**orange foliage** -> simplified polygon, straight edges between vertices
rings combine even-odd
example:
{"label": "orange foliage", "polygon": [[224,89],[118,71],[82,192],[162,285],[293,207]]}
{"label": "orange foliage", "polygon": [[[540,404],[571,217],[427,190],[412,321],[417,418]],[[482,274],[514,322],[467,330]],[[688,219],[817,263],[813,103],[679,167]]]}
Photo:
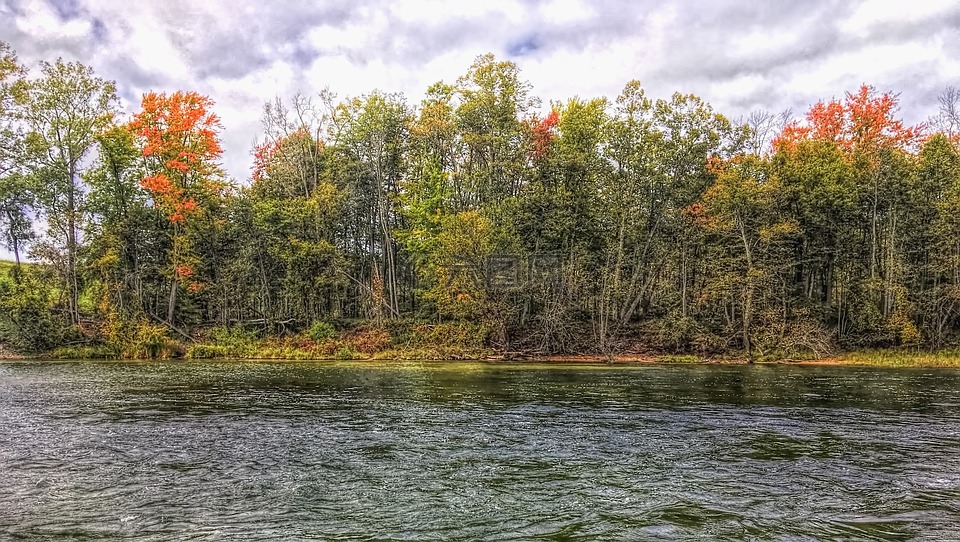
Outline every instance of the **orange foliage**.
{"label": "orange foliage", "polygon": [[552,143],[556,136],[556,127],[559,122],[559,114],[556,110],[552,110],[550,114],[545,118],[541,120],[535,117],[529,121],[532,137],[532,149],[530,154],[531,158],[540,159],[546,155]]}
{"label": "orange foliage", "polygon": [[705,165],[706,171],[714,175],[718,175],[722,173],[726,168],[727,164],[722,158],[716,155],[712,155],[707,158],[707,160]]}
{"label": "orange foliage", "polygon": [[272,162],[275,155],[279,152],[281,142],[279,141],[265,142],[254,146],[253,156],[252,177],[254,181],[261,181],[265,176],[267,169]]}
{"label": "orange foliage", "polygon": [[143,188],[154,194],[162,194],[167,193],[173,190],[172,184],[167,176],[161,173],[161,174],[154,175],[143,178],[140,183]]}
{"label": "orange foliage", "polygon": [[198,279],[195,265],[200,262],[191,252],[183,225],[200,212],[199,203],[223,192],[225,186],[220,180],[219,160],[222,149],[217,137],[220,121],[216,115],[207,110],[214,104],[209,98],[193,92],[179,91],[169,95],[151,92],[143,96],[142,109],[129,124],[130,130],[139,140],[143,157],[151,174],[141,180],[141,186],[151,194],[154,204],[172,225],[173,249],[169,269],[172,280],[181,282],[188,291],[196,293],[203,289],[203,285]]}
{"label": "orange foliage", "polygon": [[807,114],[805,122],[792,122],[772,141],[775,151],[793,151],[801,141],[808,140],[831,141],[850,153],[855,150],[868,151],[884,148],[909,148],[919,143],[923,130],[923,126],[906,127],[901,120],[893,118],[897,108],[897,96],[886,93],[878,95],[873,87],[862,85],[857,93],[847,93],[844,101],[832,100],[815,104]]}
{"label": "orange foliage", "polygon": [[171,223],[181,223],[198,210],[197,201],[187,193],[220,188],[218,184],[210,179],[210,175],[217,171],[217,162],[222,152],[215,130],[220,127],[219,117],[207,110],[213,105],[213,100],[194,92],[178,91],[170,95],[151,92],[143,96],[142,111],[135,115],[129,126],[131,130],[141,141],[143,155],[157,172],[142,179],[141,186],[150,192],[156,206],[162,210]]}
{"label": "orange foliage", "polygon": [[151,92],[144,95],[142,101],[142,111],[136,115],[130,125],[133,132],[144,141],[142,152],[145,157],[155,156],[163,160],[166,167],[179,170],[184,164],[189,169],[198,167],[203,160],[216,160],[223,151],[216,136],[216,131],[221,125],[218,117],[206,110],[214,104],[211,99],[194,92],[177,91],[171,95]]}

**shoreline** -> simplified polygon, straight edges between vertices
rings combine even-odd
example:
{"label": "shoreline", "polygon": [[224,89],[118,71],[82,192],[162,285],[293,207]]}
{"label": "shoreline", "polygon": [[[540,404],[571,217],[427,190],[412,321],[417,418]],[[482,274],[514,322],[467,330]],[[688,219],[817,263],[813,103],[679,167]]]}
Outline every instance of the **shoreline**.
{"label": "shoreline", "polygon": [[871,350],[847,352],[816,359],[764,359],[751,361],[742,357],[703,357],[694,355],[654,354],[623,354],[608,356],[593,354],[541,355],[519,353],[501,354],[486,353],[472,356],[427,356],[405,355],[417,353],[393,350],[359,357],[344,358],[300,355],[266,357],[253,355],[203,357],[129,358],[85,356],[63,356],[53,352],[37,355],[24,355],[8,351],[0,352],[0,361],[140,361],[213,361],[328,362],[383,363],[416,361],[425,362],[468,362],[496,364],[617,365],[702,365],[827,366],[909,368],[960,368],[960,351],[923,352],[894,350]]}

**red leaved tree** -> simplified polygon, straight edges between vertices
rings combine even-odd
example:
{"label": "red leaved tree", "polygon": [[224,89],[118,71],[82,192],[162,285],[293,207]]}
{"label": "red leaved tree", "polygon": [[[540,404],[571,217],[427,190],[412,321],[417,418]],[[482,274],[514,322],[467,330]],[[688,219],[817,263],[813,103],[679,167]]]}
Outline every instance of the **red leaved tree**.
{"label": "red leaved tree", "polygon": [[774,151],[791,151],[803,140],[832,141],[848,153],[858,152],[870,153],[883,148],[909,149],[918,143],[922,134],[923,126],[908,127],[894,117],[897,110],[897,96],[889,93],[878,94],[872,86],[862,85],[857,93],[847,93],[844,101],[832,100],[815,104],[806,115],[805,122],[792,122],[773,141]]}
{"label": "red leaved tree", "polygon": [[541,160],[545,158],[552,144],[556,137],[556,129],[559,122],[559,114],[556,110],[552,110],[545,119],[540,119],[535,116],[528,121],[530,128],[532,142],[532,147],[529,156],[535,160]]}
{"label": "red leaved tree", "polygon": [[191,223],[202,215],[204,206],[220,195],[224,188],[219,160],[222,150],[216,132],[221,126],[219,118],[208,109],[213,105],[212,99],[193,92],[178,91],[172,94],[150,92],[143,96],[142,109],[130,123],[131,130],[138,137],[149,174],[141,180],[141,186],[150,193],[155,206],[169,222],[172,247],[167,268],[171,282],[166,319],[172,325],[176,309],[178,287],[182,286],[195,293],[203,288],[196,269],[200,261],[193,248],[189,233]]}

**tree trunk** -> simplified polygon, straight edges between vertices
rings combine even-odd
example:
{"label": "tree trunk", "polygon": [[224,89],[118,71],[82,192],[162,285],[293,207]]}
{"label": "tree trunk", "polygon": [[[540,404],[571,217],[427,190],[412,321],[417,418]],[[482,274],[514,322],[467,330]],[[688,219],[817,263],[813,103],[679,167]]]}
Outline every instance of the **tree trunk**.
{"label": "tree trunk", "polygon": [[170,293],[169,292],[166,320],[168,324],[173,325],[174,321],[175,311],[177,299],[178,281],[175,277],[171,282]]}
{"label": "tree trunk", "polygon": [[20,256],[19,236],[17,234],[14,227],[14,219],[12,213],[8,211],[9,234],[15,259],[15,265],[13,275],[14,282],[19,285],[21,282],[22,270]]}
{"label": "tree trunk", "polygon": [[76,166],[72,162],[69,166],[69,184],[67,192],[67,264],[70,318],[73,324],[79,324],[78,287],[76,264],[76,250],[77,242],[76,219],[76,198],[74,180],[76,173]]}
{"label": "tree trunk", "polygon": [[745,294],[742,321],[742,337],[743,347],[746,352],[749,364],[753,362],[750,332],[752,316],[753,286],[753,262],[752,251],[746,231],[745,225],[742,219],[738,219],[741,237],[744,247],[747,264],[746,277],[746,289]]}

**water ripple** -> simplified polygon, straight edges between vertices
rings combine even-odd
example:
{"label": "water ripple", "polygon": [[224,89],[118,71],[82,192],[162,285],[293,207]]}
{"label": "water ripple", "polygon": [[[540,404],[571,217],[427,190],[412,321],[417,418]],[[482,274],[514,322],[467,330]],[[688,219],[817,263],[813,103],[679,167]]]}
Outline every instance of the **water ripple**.
{"label": "water ripple", "polygon": [[0,538],[98,540],[773,540],[960,540],[960,372],[792,367],[550,367],[454,364],[164,363],[35,363],[0,363]]}

